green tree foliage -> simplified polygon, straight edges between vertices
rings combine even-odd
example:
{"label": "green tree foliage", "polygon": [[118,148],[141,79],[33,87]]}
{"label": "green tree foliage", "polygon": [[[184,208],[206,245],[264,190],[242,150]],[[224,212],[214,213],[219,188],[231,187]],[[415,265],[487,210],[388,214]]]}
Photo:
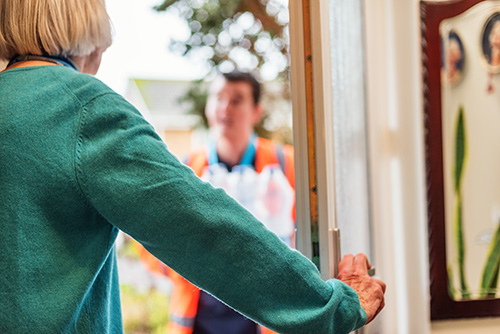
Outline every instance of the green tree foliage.
{"label": "green tree foliage", "polygon": [[[274,96],[265,92],[263,99],[264,108],[269,111],[274,111],[282,98],[289,99],[289,89],[288,74],[289,64],[288,41],[288,10],[286,1],[282,0],[166,0],[154,8],[158,11],[166,11],[185,19],[190,30],[190,37],[186,40],[173,40],[170,44],[171,51],[181,55],[203,61],[206,66],[206,78],[194,83],[188,93],[182,98],[184,102],[190,102],[191,107],[189,112],[200,115],[207,125],[204,116],[204,110],[207,93],[207,86],[203,81],[212,79],[217,72],[228,72],[235,70],[250,72],[263,81],[275,80],[281,84],[281,89],[278,94]],[[268,112],[257,129],[258,134],[270,138],[270,131],[275,132],[280,141],[291,142],[290,130],[285,125],[277,125],[276,120],[270,121]]]}
{"label": "green tree foliage", "polygon": [[187,41],[172,41],[170,46],[173,51],[186,56],[194,56],[200,59],[204,59],[211,70],[217,69],[223,72],[227,72],[236,69],[243,71],[249,71],[265,80],[277,78],[288,79],[288,9],[284,2],[279,0],[166,0],[160,5],[154,8],[159,11],[168,11],[185,19],[191,31],[191,35]]}

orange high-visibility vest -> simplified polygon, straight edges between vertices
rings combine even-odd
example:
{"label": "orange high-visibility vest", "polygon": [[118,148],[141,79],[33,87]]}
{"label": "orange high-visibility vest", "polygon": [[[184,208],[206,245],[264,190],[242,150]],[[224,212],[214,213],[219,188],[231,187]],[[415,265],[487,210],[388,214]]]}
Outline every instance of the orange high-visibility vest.
{"label": "orange high-visibility vest", "polygon": [[[152,255],[140,244],[136,242],[136,248],[140,255],[141,259],[150,270],[157,273],[168,276],[172,283],[173,287],[170,303],[169,316],[169,321],[167,327],[167,334],[192,334],[199,301],[200,290],[181,276],[158,260]],[[279,148],[269,140],[261,138],[257,138],[255,143],[256,147],[255,164],[255,170],[259,174],[266,165],[275,164],[280,164],[292,188],[295,188],[294,157],[293,147],[288,145]],[[199,149],[191,154],[186,164],[193,169],[197,176],[201,177],[204,169],[208,164],[207,149]],[[261,334],[277,334],[266,328],[261,326]],[[295,222],[295,204],[292,213]],[[277,151],[282,150],[282,155],[280,158],[281,152]]]}

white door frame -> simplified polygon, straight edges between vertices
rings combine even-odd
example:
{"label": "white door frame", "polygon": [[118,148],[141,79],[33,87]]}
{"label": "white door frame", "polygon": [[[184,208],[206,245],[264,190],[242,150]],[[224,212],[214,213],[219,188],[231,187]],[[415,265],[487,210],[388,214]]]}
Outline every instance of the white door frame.
{"label": "white door frame", "polygon": [[[289,5],[290,9],[290,44],[291,62],[292,102],[294,110],[294,137],[296,181],[297,203],[297,248],[307,256],[312,258],[311,241],[311,201],[308,195],[310,186],[309,177],[309,163],[307,118],[308,98],[305,91],[312,86],[314,110],[315,148],[316,164],[325,168],[316,168],[318,208],[318,223],[320,266],[322,278],[328,279],[332,269],[332,262],[336,256],[329,251],[328,238],[328,230],[335,227],[335,170],[333,150],[334,146],[333,133],[325,129],[333,129],[331,86],[331,71],[325,69],[331,69],[329,50],[330,46],[328,29],[321,29],[322,25],[328,27],[328,1],[310,1],[310,7],[305,9],[302,1],[291,1]],[[304,28],[304,11],[309,10],[312,19],[310,32]],[[310,33],[312,47],[311,52],[312,60],[303,52],[307,49],[305,36]],[[306,75],[307,67],[312,61],[312,80],[308,82],[311,78]]]}
{"label": "white door frame", "polygon": [[[420,40],[418,0],[405,1],[395,0],[366,0],[365,5],[366,20],[367,90],[369,141],[372,183],[371,187],[374,251],[377,274],[388,283],[383,321],[378,327],[381,333],[430,334],[428,279],[428,262],[425,199],[425,185],[420,74]],[[307,106],[306,90],[308,84],[313,86],[317,166],[317,180],[320,250],[320,264],[323,277],[328,278],[329,255],[326,245],[327,229],[335,224],[335,188],[333,155],[325,153],[334,151],[332,130],[330,114],[320,111],[331,110],[331,67],[329,37],[328,1],[329,0],[290,1],[290,37],[292,96],[294,111],[294,144],[296,152],[296,164],[298,248],[310,257],[310,216],[311,204],[307,195],[309,188],[306,114]],[[308,60],[304,52],[304,9],[310,10],[311,21],[312,65],[312,82],[307,82],[306,69]],[[303,8],[303,2],[311,3],[309,8]]]}

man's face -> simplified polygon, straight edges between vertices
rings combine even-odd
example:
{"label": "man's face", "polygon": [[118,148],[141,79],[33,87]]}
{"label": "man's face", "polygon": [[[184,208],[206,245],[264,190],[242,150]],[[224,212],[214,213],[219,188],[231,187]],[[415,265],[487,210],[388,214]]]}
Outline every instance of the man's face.
{"label": "man's face", "polygon": [[260,105],[255,105],[252,95],[252,86],[246,82],[229,82],[222,78],[218,78],[212,85],[205,112],[211,128],[215,129],[219,135],[223,136],[229,139],[243,138],[247,137],[252,133],[254,125],[260,121],[262,114]]}

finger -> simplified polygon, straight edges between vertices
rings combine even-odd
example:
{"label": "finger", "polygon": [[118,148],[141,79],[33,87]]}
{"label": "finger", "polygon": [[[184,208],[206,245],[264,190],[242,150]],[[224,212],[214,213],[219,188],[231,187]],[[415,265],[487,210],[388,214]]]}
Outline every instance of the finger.
{"label": "finger", "polygon": [[385,306],[385,300],[382,300],[382,301],[379,306],[379,307],[374,316],[375,317],[380,313]]}
{"label": "finger", "polygon": [[382,310],[384,306],[382,303],[379,308],[373,315],[369,320],[370,321],[367,321],[365,325],[373,321],[378,315]]}
{"label": "finger", "polygon": [[343,256],[342,260],[350,261],[353,262],[355,257],[353,254],[347,254]]}
{"label": "finger", "polygon": [[354,262],[354,255],[350,254],[346,254],[339,263],[338,267],[339,271],[341,271],[346,267],[352,267]]}
{"label": "finger", "polygon": [[377,312],[377,315],[381,310],[382,312],[382,310],[385,306],[385,301],[384,299],[381,303]]}
{"label": "finger", "polygon": [[385,300],[382,295],[381,298],[380,303],[379,305],[376,312],[373,314],[372,318],[368,321],[366,322],[368,323],[374,320],[377,316],[382,310],[385,306]]}
{"label": "finger", "polygon": [[370,268],[371,268],[371,266],[365,254],[361,253],[359,253],[355,256],[354,261],[354,266],[358,267],[357,268],[366,270]]}
{"label": "finger", "polygon": [[374,278],[373,279],[374,281],[381,286],[383,292],[385,295],[386,288],[386,284],[382,281],[378,279]]}

